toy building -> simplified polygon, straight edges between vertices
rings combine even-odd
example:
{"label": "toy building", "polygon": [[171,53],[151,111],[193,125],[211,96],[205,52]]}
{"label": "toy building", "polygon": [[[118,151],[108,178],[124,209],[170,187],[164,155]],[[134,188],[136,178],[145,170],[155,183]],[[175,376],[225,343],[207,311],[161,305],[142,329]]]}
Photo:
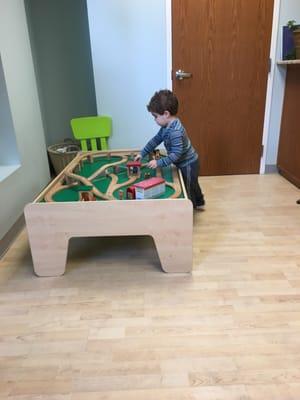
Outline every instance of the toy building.
{"label": "toy building", "polygon": [[80,194],[80,201],[95,201],[96,199],[95,195],[92,192],[88,191],[81,191]]}
{"label": "toy building", "polygon": [[141,166],[141,162],[139,161],[129,161],[126,166],[127,166],[128,172],[128,176],[130,176],[135,175],[140,176]]}
{"label": "toy building", "polygon": [[135,189],[135,198],[138,199],[148,199],[153,198],[159,196],[165,192],[165,180],[162,178],[158,177],[155,177],[139,182],[134,185],[133,185]]}
{"label": "toy building", "polygon": [[131,186],[127,188],[126,194],[126,198],[130,200],[136,199],[135,198],[135,187],[133,186]]}
{"label": "toy building", "polygon": [[158,160],[161,158],[160,150],[159,149],[155,149],[154,152],[154,157],[157,161]]}

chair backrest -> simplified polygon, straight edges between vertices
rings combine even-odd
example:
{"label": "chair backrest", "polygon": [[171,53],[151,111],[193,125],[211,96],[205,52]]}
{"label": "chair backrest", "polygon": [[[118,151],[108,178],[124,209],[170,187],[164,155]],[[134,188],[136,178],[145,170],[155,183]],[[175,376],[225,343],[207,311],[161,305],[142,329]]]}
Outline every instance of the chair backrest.
{"label": "chair backrest", "polygon": [[[108,116],[95,116],[91,117],[85,117],[75,118],[71,120],[71,125],[73,133],[75,139],[80,140],[81,146],[82,151],[88,151],[88,141],[90,141],[91,150],[108,150],[108,145],[107,138],[111,135],[112,119]],[[97,143],[97,139],[101,139],[100,140],[101,149],[99,149]]]}

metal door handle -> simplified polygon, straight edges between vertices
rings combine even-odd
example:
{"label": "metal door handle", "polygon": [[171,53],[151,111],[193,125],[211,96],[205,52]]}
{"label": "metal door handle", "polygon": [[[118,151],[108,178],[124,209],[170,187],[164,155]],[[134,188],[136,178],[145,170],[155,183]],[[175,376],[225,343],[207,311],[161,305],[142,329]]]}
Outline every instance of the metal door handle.
{"label": "metal door handle", "polygon": [[176,79],[181,80],[188,78],[191,78],[192,77],[192,73],[183,71],[183,70],[180,69],[176,71],[175,74]]}

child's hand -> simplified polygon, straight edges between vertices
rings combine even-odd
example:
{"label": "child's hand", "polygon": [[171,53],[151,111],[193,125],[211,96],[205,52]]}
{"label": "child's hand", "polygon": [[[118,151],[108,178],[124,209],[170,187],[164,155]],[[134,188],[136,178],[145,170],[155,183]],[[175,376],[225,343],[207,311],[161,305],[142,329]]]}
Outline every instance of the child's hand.
{"label": "child's hand", "polygon": [[157,161],[155,160],[151,160],[147,165],[148,167],[152,169],[156,169],[157,167]]}
{"label": "child's hand", "polygon": [[138,161],[142,158],[141,155],[142,154],[138,154],[134,157],[134,161]]}

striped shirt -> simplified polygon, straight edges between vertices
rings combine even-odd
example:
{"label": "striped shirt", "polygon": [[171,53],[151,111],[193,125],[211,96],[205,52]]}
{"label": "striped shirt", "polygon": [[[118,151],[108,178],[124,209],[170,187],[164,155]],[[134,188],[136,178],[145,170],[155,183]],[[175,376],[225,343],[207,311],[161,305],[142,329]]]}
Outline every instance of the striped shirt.
{"label": "striped shirt", "polygon": [[167,156],[157,160],[157,166],[162,167],[167,166],[173,163],[179,168],[184,167],[194,161],[198,159],[198,155],[193,147],[180,120],[177,118],[166,127],[162,127],[159,131],[146,145],[141,152],[141,156],[144,157],[148,154],[152,152],[157,146],[163,142],[165,147],[167,151]]}

